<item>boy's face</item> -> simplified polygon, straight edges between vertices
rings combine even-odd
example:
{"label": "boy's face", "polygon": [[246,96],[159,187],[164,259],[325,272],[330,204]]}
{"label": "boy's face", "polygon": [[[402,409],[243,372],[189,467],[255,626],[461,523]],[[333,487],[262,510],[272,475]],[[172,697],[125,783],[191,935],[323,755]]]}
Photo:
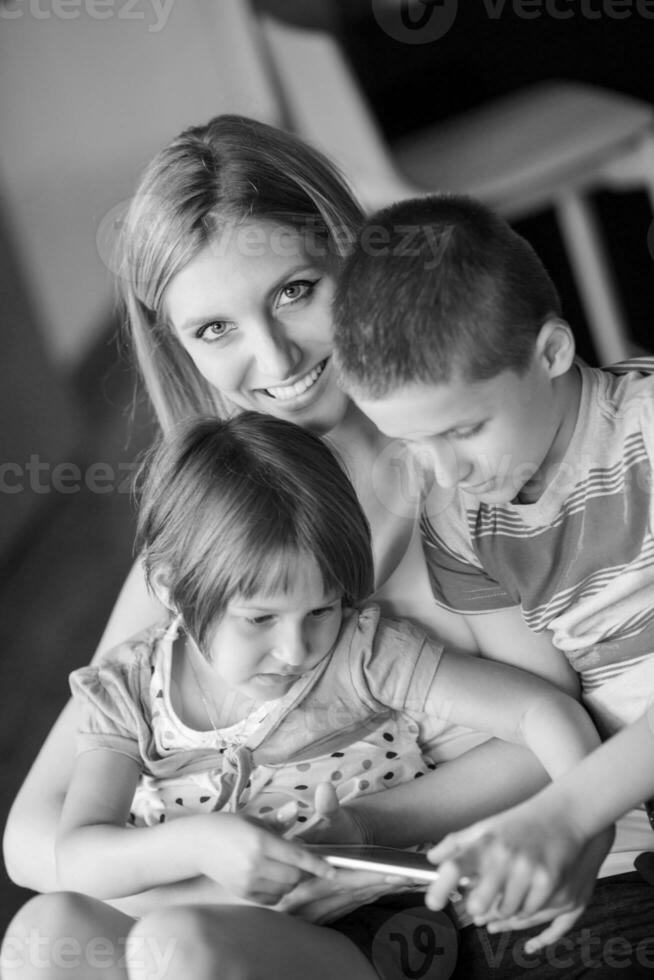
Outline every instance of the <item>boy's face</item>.
{"label": "boy's face", "polygon": [[437,482],[443,487],[460,489],[486,503],[495,504],[510,502],[529,484],[535,499],[551,479],[569,440],[572,428],[562,415],[557,383],[548,373],[539,358],[535,358],[523,376],[509,369],[488,380],[470,382],[456,376],[446,383],[433,384],[421,383],[404,387],[376,401],[356,399],[358,406],[386,436],[410,441],[433,468]]}

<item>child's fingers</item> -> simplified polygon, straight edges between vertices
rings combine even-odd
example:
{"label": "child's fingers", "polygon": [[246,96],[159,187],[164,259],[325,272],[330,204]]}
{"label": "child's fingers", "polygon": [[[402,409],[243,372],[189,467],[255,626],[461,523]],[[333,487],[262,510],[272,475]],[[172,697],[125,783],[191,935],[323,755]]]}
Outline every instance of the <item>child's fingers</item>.
{"label": "child's fingers", "polygon": [[489,933],[496,933],[508,931],[523,931],[552,921],[565,913],[572,912],[571,906],[561,907],[557,907],[551,906],[531,915],[526,915],[522,913],[503,919],[497,919],[492,921],[487,924],[487,929]]}
{"label": "child's fingers", "polygon": [[484,924],[488,916],[497,917],[497,911],[496,904],[503,895],[506,880],[509,870],[507,856],[503,848],[489,847],[484,856],[478,874],[478,879],[469,892],[466,903],[466,909],[473,918],[476,924]]}
{"label": "child's fingers", "polygon": [[273,862],[302,870],[321,878],[332,878],[334,874],[333,868],[322,859],[305,848],[279,837],[269,834],[265,854],[267,860]]}
{"label": "child's fingers", "polygon": [[315,812],[323,819],[328,820],[340,811],[340,804],[333,785],[329,783],[324,782],[317,785],[314,796],[314,804]]}
{"label": "child's fingers", "polygon": [[448,861],[457,859],[466,846],[466,841],[461,833],[449,834],[445,837],[436,845],[427,852],[427,856],[428,860],[436,865],[440,865]]}
{"label": "child's fingers", "polygon": [[534,915],[549,906],[555,892],[555,883],[550,873],[544,867],[539,867],[534,870],[529,891],[526,897],[521,910],[521,915],[525,917]]}
{"label": "child's fingers", "polygon": [[449,900],[450,895],[456,888],[462,876],[462,870],[457,862],[447,860],[438,866],[439,877],[428,887],[425,898],[425,902],[428,907],[433,910],[439,910],[445,907]]}
{"label": "child's fingers", "polygon": [[294,801],[290,801],[278,809],[274,815],[274,823],[275,827],[278,831],[283,832],[295,823],[299,810],[297,803]]}
{"label": "child's fingers", "polygon": [[512,861],[512,865],[505,884],[503,896],[497,907],[497,915],[504,918],[513,916],[524,911],[525,901],[531,894],[534,872],[533,865],[524,857],[517,855]]}
{"label": "child's fingers", "polygon": [[541,933],[537,936],[529,939],[525,944],[525,950],[528,954],[532,954],[555,942],[568,932],[584,912],[585,906],[582,905],[570,911],[561,914],[554,919],[550,925]]}
{"label": "child's fingers", "polygon": [[345,914],[353,909],[376,900],[383,894],[400,889],[395,885],[388,883],[383,876],[375,872],[355,871],[337,869],[334,879],[328,881],[312,877],[302,881],[279,901],[278,909],[312,922],[325,922]]}

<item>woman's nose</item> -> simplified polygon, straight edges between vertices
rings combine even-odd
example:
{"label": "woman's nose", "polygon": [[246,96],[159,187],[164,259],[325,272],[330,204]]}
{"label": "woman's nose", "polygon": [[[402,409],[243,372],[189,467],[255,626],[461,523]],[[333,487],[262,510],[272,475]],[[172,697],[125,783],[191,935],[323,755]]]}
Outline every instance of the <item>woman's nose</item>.
{"label": "woman's nose", "polygon": [[254,353],[258,369],[265,378],[282,381],[294,374],[302,361],[302,350],[296,342],[288,336],[284,329],[267,323],[265,328],[258,331],[254,340]]}

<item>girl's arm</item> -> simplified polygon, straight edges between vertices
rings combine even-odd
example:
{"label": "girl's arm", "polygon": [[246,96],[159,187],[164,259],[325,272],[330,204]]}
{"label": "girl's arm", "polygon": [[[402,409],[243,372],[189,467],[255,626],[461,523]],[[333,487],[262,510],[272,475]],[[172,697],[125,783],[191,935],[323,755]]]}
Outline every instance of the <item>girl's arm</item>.
{"label": "girl's arm", "polygon": [[238,897],[273,905],[307,874],[330,876],[331,870],[327,864],[297,844],[293,844],[234,814],[212,813],[185,816],[152,827],[134,828],[125,825],[141,769],[134,759],[107,749],[100,748],[82,754],[77,760],[62,814],[56,846],[57,871],[62,888],[104,899],[116,898],[204,874]]}
{"label": "girl's arm", "polygon": [[[69,701],[51,730],[24,782],[12,806],[5,829],[3,844],[7,872],[16,884],[42,893],[59,889],[54,859],[56,831],[73,765],[77,719],[73,702]],[[163,608],[147,589],[140,561],[136,561],[130,572],[111,615],[95,657],[167,615]]]}
{"label": "girl's arm", "polygon": [[578,676],[562,652],[554,644],[552,634],[548,631],[536,633],[528,628],[522,616],[520,608],[516,606],[487,613],[467,616],[466,621],[484,658],[506,663],[544,678],[571,696],[578,699],[580,687]]}
{"label": "girl's arm", "polygon": [[424,710],[453,723],[479,729],[502,739],[524,745],[533,751],[552,778],[568,770],[599,744],[599,737],[587,713],[577,702],[544,680],[527,672],[501,664],[446,651],[442,655],[432,686],[427,695]]}

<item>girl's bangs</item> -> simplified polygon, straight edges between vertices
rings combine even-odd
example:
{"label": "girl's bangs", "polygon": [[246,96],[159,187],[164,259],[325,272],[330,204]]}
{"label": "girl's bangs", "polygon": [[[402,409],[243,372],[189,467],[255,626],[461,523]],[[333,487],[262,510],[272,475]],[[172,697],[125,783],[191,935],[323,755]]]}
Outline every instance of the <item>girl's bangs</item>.
{"label": "girl's bangs", "polygon": [[282,547],[276,544],[266,553],[257,555],[256,561],[252,562],[250,568],[243,570],[234,590],[234,594],[248,599],[255,595],[269,596],[286,593],[291,589],[300,573],[302,558],[308,556],[293,544]]}

